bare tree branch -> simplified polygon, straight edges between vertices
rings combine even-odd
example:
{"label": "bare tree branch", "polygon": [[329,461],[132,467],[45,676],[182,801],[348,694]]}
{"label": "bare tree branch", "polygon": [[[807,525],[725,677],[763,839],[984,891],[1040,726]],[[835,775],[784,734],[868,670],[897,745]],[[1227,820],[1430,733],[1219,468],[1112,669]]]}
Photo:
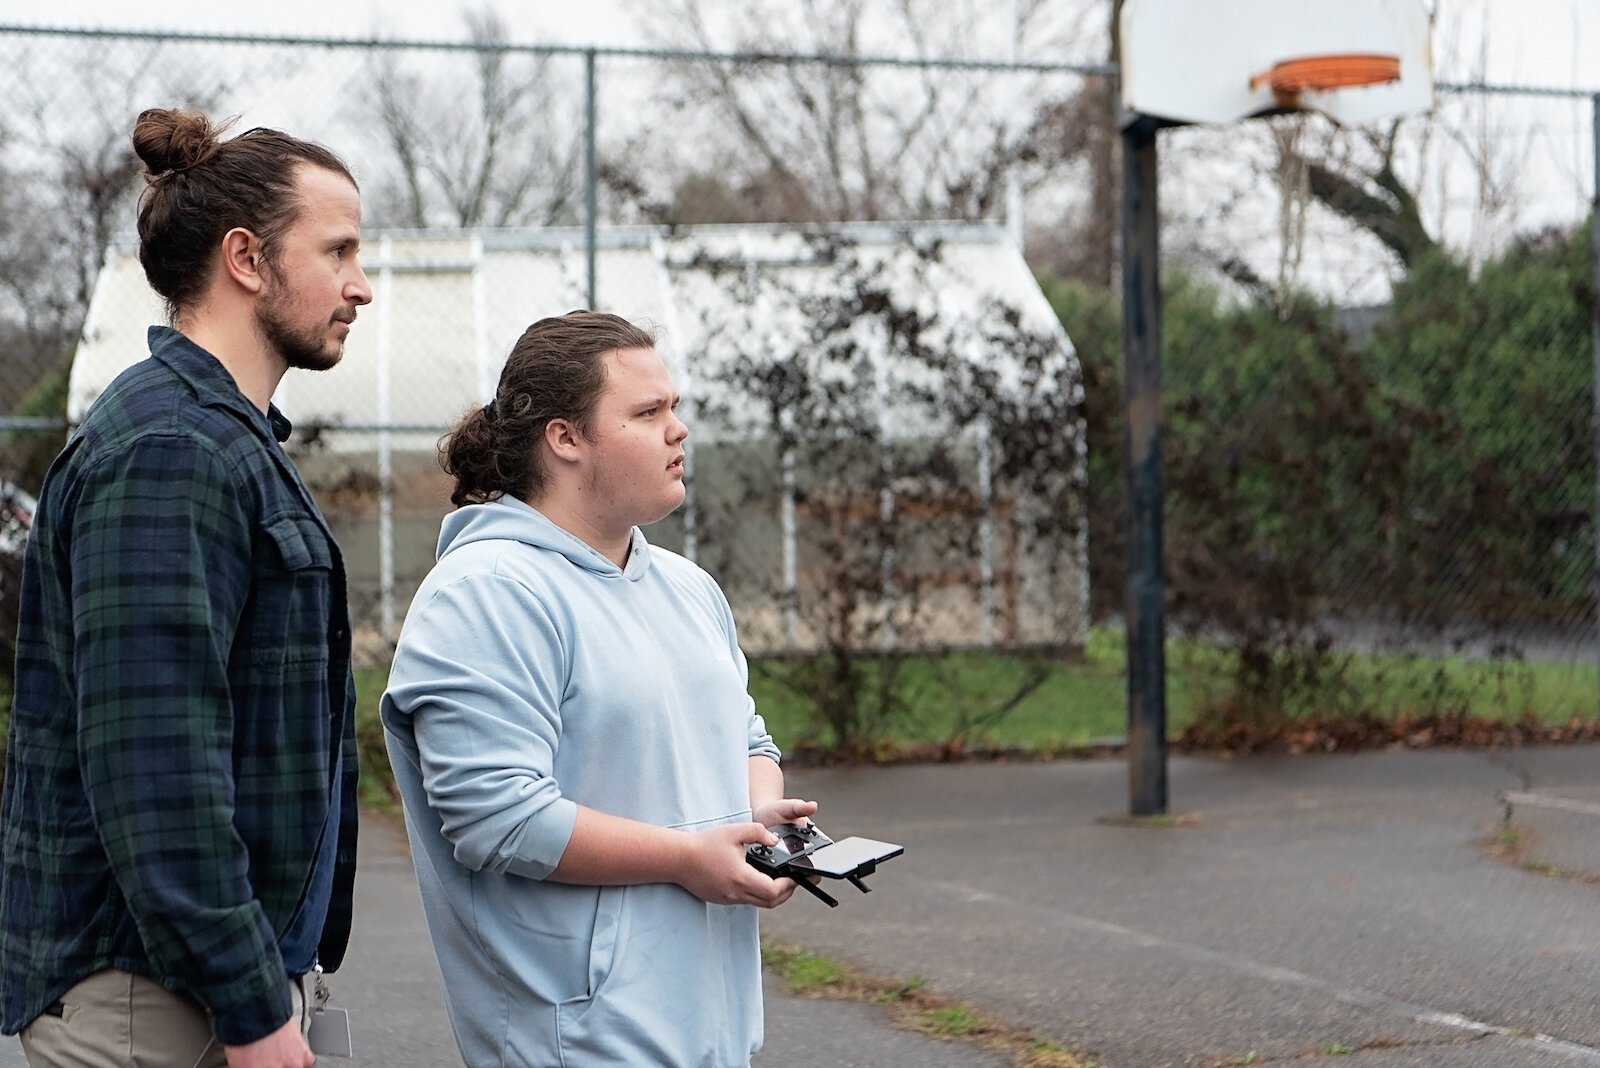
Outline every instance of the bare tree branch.
{"label": "bare tree branch", "polygon": [[[988,214],[1000,204],[1009,168],[1023,166],[1026,184],[1042,182],[1062,161],[1056,149],[1072,143],[1059,137],[1046,146],[1031,143],[1045,116],[1082,90],[1082,82],[1038,76],[1010,79],[939,71],[873,68],[848,63],[767,65],[706,63],[677,67],[677,98],[686,108],[702,104],[733,170],[696,170],[691,177],[698,188],[713,178],[751,202],[783,201],[808,208],[810,219],[968,218]],[[650,7],[655,35],[665,43],[685,48],[812,52],[849,57],[886,48],[921,55],[957,55],[979,46],[978,28],[996,25],[991,9],[972,0],[954,6],[929,0],[897,0],[893,5],[809,0],[771,12],[758,23],[734,20],[713,26],[710,0],[661,0]],[[1022,3],[1018,16],[1027,21],[1059,3]],[[770,196],[773,185],[788,191],[780,198]],[[730,196],[698,201],[725,204]]]}
{"label": "bare tree branch", "polygon": [[[465,14],[470,39],[477,45],[470,81],[453,79],[433,69],[425,76],[403,67],[396,53],[382,51],[375,60],[369,105],[382,128],[395,167],[388,198],[379,197],[373,214],[414,228],[445,223],[458,227],[547,224],[568,218],[573,206],[579,143],[576,131],[560,129],[557,118],[566,112],[554,105],[547,59],[507,52],[508,30],[498,15],[486,8]],[[461,102],[472,101],[470,112],[463,116]]]}

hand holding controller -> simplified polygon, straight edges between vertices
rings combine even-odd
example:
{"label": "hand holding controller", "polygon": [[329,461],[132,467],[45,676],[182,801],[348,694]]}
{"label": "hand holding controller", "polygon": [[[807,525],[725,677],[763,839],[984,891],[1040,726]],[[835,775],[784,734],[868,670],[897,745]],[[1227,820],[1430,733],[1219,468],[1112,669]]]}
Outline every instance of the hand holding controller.
{"label": "hand holding controller", "polygon": [[861,879],[875,871],[878,862],[901,855],[903,846],[855,837],[835,842],[812,823],[800,824],[781,824],[768,829],[779,839],[776,845],[752,844],[747,849],[747,862],[773,878],[787,877],[795,879],[797,884],[832,907],[837,907],[838,901],[817,886],[814,877],[819,876],[848,880],[865,894],[871,890]]}

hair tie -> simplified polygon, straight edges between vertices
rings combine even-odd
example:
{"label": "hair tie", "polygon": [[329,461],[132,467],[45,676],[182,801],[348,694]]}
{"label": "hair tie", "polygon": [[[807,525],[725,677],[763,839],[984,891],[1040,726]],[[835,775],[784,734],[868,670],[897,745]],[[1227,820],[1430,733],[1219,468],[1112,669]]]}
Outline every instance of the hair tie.
{"label": "hair tie", "polygon": [[185,161],[173,161],[167,169],[158,174],[150,174],[149,181],[154,182],[181,175],[207,164],[221,152],[221,143],[212,143],[198,151],[193,158]]}

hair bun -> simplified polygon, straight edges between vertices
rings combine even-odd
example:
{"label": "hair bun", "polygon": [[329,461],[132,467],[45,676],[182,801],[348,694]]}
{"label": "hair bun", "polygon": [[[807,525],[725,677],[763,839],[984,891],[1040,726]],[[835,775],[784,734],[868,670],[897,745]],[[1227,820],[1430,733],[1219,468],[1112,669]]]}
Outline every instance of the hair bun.
{"label": "hair bun", "polygon": [[220,150],[220,135],[233,123],[232,119],[214,127],[204,115],[194,111],[155,108],[145,110],[139,115],[132,132],[133,149],[145,165],[152,179],[173,172],[180,172],[204,163]]}

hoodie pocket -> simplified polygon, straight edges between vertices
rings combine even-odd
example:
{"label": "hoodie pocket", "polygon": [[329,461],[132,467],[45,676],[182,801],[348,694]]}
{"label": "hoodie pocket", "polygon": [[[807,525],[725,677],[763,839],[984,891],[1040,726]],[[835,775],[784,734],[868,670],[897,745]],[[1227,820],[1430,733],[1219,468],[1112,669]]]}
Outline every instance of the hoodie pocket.
{"label": "hoodie pocket", "polygon": [[593,930],[589,947],[585,992],[562,1002],[557,1005],[558,1022],[579,1021],[603,995],[608,981],[615,971],[629,888],[624,886],[599,887]]}
{"label": "hoodie pocket", "polygon": [[756,910],[749,906],[708,905],[672,884],[647,884],[628,888],[611,940],[603,939],[597,924],[590,976],[601,976],[587,998],[567,1000],[556,1007],[556,1030],[562,1068],[632,1068],[639,1065],[670,1065],[685,1068],[747,1064],[752,1050],[759,1046],[762,1022]]}

